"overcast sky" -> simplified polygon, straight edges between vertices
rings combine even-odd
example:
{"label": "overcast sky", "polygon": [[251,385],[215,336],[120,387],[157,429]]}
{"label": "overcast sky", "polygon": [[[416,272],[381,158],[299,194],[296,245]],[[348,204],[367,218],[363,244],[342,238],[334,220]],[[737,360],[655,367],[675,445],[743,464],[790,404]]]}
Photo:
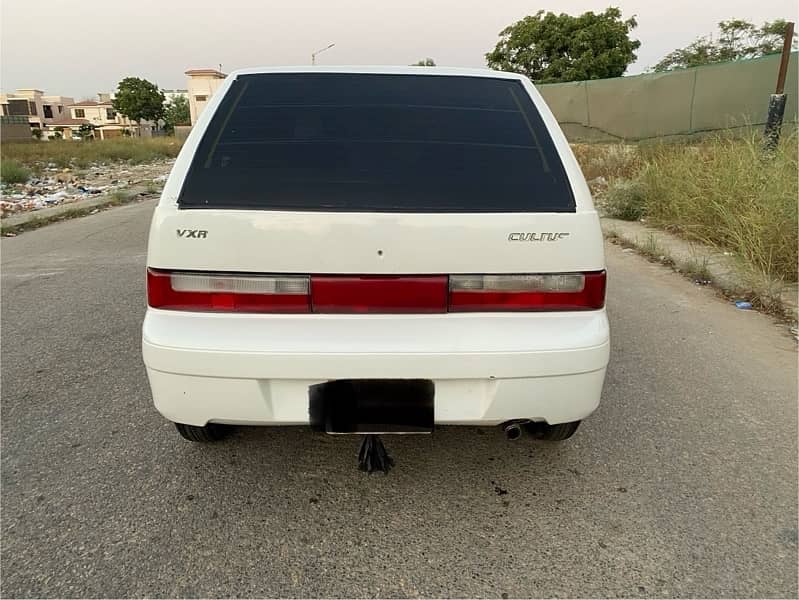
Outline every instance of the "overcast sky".
{"label": "overcast sky", "polygon": [[[334,42],[336,46],[318,57],[317,64],[408,64],[429,56],[442,66],[485,67],[484,53],[492,49],[502,28],[540,9],[577,14],[590,10],[600,12],[609,5],[605,2],[585,0],[534,1],[510,0],[407,0],[390,2],[377,0],[213,0],[108,0],[99,3],[70,0],[0,0],[0,86],[4,93],[28,86],[81,99],[114,89],[121,77],[141,76],[165,88],[186,88],[185,69],[222,66],[224,71],[248,66],[309,64],[311,52]],[[735,17],[760,23],[777,18],[797,19],[797,0],[615,0],[626,18],[635,14],[639,25],[632,35],[642,42],[637,59],[627,74],[641,73],[659,60],[666,53],[714,30],[718,21]]]}

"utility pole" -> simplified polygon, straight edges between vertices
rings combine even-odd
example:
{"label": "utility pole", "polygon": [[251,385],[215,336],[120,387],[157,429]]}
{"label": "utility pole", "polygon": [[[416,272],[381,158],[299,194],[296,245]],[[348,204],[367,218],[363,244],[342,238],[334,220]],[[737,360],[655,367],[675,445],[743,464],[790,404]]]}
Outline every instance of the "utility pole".
{"label": "utility pole", "polygon": [[316,55],[321,53],[335,46],[335,43],[332,43],[327,46],[326,47],[316,51],[311,54],[312,61],[311,65],[315,65],[316,63],[315,64]]}
{"label": "utility pole", "polygon": [[784,92],[784,87],[794,34],[794,22],[787,22],[784,37],[784,41],[779,68],[775,93],[770,96],[767,119],[764,133],[766,140],[766,147],[770,150],[775,148],[779,141],[784,112],[786,101],[786,95]]}

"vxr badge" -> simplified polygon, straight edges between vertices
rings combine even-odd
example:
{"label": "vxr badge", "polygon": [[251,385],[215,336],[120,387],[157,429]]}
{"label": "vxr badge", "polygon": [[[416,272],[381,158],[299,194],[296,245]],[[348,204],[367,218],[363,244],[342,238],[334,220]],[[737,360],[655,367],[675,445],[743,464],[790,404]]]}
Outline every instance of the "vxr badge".
{"label": "vxr badge", "polygon": [[177,233],[178,237],[185,238],[206,238],[208,232],[207,230],[191,229],[177,229]]}

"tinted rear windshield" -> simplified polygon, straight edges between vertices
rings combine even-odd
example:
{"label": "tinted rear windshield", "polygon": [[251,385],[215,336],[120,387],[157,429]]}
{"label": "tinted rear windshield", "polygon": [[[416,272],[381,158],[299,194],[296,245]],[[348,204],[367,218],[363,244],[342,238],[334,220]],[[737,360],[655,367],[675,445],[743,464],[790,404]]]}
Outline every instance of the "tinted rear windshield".
{"label": "tinted rear windshield", "polygon": [[239,76],[231,85],[200,142],[178,200],[182,208],[240,208],[245,209],[410,212],[568,212],[576,210],[571,188],[550,136],[536,108],[519,81],[490,78],[418,75],[282,73]]}

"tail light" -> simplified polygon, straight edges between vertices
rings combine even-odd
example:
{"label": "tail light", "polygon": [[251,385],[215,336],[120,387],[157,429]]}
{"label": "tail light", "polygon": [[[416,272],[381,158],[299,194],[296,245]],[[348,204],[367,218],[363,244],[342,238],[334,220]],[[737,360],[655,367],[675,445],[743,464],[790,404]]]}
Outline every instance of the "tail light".
{"label": "tail light", "polygon": [[445,313],[447,309],[447,276],[442,276],[311,276],[312,312],[328,313]]}
{"label": "tail light", "polygon": [[606,272],[551,274],[509,275],[455,275],[449,277],[449,312],[534,311],[561,311],[598,309],[604,307]]}
{"label": "tail light", "polygon": [[200,273],[172,273],[148,269],[147,276],[148,303],[151,307],[176,310],[236,312],[293,313],[310,313],[309,277],[300,276],[246,276]]}
{"label": "tail light", "polygon": [[147,269],[148,304],[153,308],[194,311],[273,313],[382,313],[386,314],[415,313],[594,310],[604,307],[606,276],[605,271],[580,273],[507,275],[364,276],[301,276],[239,275],[193,272],[184,273]]}

